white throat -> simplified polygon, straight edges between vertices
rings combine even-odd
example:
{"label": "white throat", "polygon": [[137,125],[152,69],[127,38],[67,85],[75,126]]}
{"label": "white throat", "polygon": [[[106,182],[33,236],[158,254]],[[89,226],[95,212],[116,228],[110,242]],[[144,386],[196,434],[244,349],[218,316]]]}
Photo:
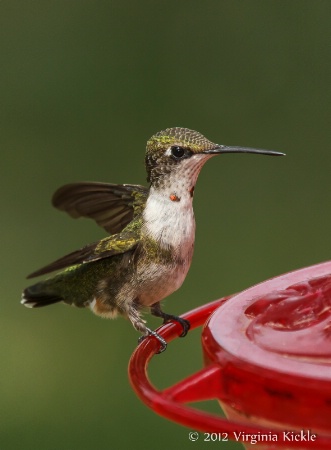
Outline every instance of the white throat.
{"label": "white throat", "polygon": [[190,188],[185,184],[174,188],[168,187],[165,189],[154,189],[152,186],[144,211],[144,223],[143,232],[147,234],[165,248],[171,248],[177,253],[180,258],[186,259],[188,255],[192,256],[195,234],[195,222],[192,204],[192,198],[193,192],[190,192]]}

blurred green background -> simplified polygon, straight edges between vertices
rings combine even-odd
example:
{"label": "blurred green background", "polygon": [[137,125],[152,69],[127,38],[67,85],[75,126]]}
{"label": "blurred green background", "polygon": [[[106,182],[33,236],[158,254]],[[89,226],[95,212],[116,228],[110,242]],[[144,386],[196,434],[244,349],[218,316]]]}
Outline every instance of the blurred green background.
{"label": "blurred green background", "polygon": [[[178,314],[281,273],[330,259],[329,235],[331,216],[330,168],[331,164],[330,101],[331,1],[224,0],[110,1],[27,1],[5,0],[0,3],[0,109],[2,281],[1,294],[0,449],[57,449],[104,450],[112,448],[160,449],[220,446],[220,443],[189,442],[187,430],[154,414],[137,399],[127,380],[127,364],[139,336],[123,318],[112,322],[97,318],[88,312],[60,305],[33,311],[19,305],[21,291],[27,284],[25,275],[61,256],[105,235],[93,222],[73,220],[52,208],[49,202],[54,189],[67,182],[87,180],[145,184],[143,159],[146,140],[157,131],[175,125],[196,129],[217,143],[274,149],[288,153],[286,158],[271,158],[248,155],[226,155],[207,163],[200,176],[194,201],[197,226],[195,254],[191,270],[181,290],[166,301],[166,311]],[[152,359],[151,379],[160,389],[201,368],[200,329],[172,343],[165,354]],[[240,448],[239,444],[223,444],[222,448]],[[150,326],[157,327],[160,321],[149,319]],[[217,404],[208,409],[219,412]]]}

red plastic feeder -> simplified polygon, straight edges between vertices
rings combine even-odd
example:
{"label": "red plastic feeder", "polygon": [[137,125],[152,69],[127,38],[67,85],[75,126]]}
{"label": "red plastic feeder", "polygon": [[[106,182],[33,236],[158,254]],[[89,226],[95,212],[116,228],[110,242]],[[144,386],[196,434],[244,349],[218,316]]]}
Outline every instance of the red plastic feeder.
{"label": "red plastic feeder", "polygon": [[[193,328],[204,324],[202,339],[204,366],[199,372],[162,391],[156,389],[150,382],[147,375],[148,362],[159,349],[159,342],[153,336],[143,341],[132,355],[129,366],[129,375],[132,386],[142,401],[159,414],[197,431],[204,432],[202,439],[224,441],[231,439],[242,443],[248,448],[269,449],[274,448],[331,449],[331,261],[289,273],[262,283],[232,297],[219,300],[187,313],[183,317],[189,320]],[[228,419],[192,408],[187,403],[217,398]],[[157,331],[168,341],[180,335],[181,327],[177,324],[166,324]]]}

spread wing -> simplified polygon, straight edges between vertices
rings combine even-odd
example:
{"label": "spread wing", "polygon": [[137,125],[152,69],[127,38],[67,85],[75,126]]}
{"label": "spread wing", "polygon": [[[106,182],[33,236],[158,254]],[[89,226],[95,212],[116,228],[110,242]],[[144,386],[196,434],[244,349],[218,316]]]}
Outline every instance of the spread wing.
{"label": "spread wing", "polygon": [[110,236],[95,243],[86,246],[65,256],[46,266],[30,274],[27,278],[31,278],[79,264],[86,263],[110,257],[114,255],[122,254],[133,250],[137,247],[139,240],[139,235],[131,231],[127,231],[116,235]]}
{"label": "spread wing", "polygon": [[83,217],[92,218],[102,227],[111,234],[120,233],[126,226],[136,215],[140,213],[146,202],[148,194],[148,188],[138,185],[126,184],[122,185],[94,182],[80,182],[65,185],[58,189],[54,194],[52,200],[53,205],[60,210],[67,212],[73,218]]}

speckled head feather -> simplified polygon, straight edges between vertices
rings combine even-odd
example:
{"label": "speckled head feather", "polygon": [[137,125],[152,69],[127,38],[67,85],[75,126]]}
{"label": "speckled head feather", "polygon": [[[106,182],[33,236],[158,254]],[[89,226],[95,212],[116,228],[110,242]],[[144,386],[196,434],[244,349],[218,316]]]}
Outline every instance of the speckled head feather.
{"label": "speckled head feather", "polygon": [[213,143],[206,138],[200,133],[196,131],[185,128],[177,127],[172,128],[168,128],[155,134],[155,135],[151,137],[147,143],[147,153],[155,151],[158,148],[164,149],[170,145],[180,145],[189,147],[194,153],[198,153],[202,151],[210,149],[215,147],[215,143]]}
{"label": "speckled head feather", "polygon": [[148,175],[147,180],[152,183],[160,178],[160,176],[164,175],[170,172],[172,167],[179,162],[174,159],[172,159],[165,155],[165,153],[171,146],[179,146],[193,153],[202,153],[203,151],[215,148],[217,145],[206,138],[199,132],[185,128],[179,127],[172,128],[168,128],[155,134],[148,140],[146,150],[145,162]]}

